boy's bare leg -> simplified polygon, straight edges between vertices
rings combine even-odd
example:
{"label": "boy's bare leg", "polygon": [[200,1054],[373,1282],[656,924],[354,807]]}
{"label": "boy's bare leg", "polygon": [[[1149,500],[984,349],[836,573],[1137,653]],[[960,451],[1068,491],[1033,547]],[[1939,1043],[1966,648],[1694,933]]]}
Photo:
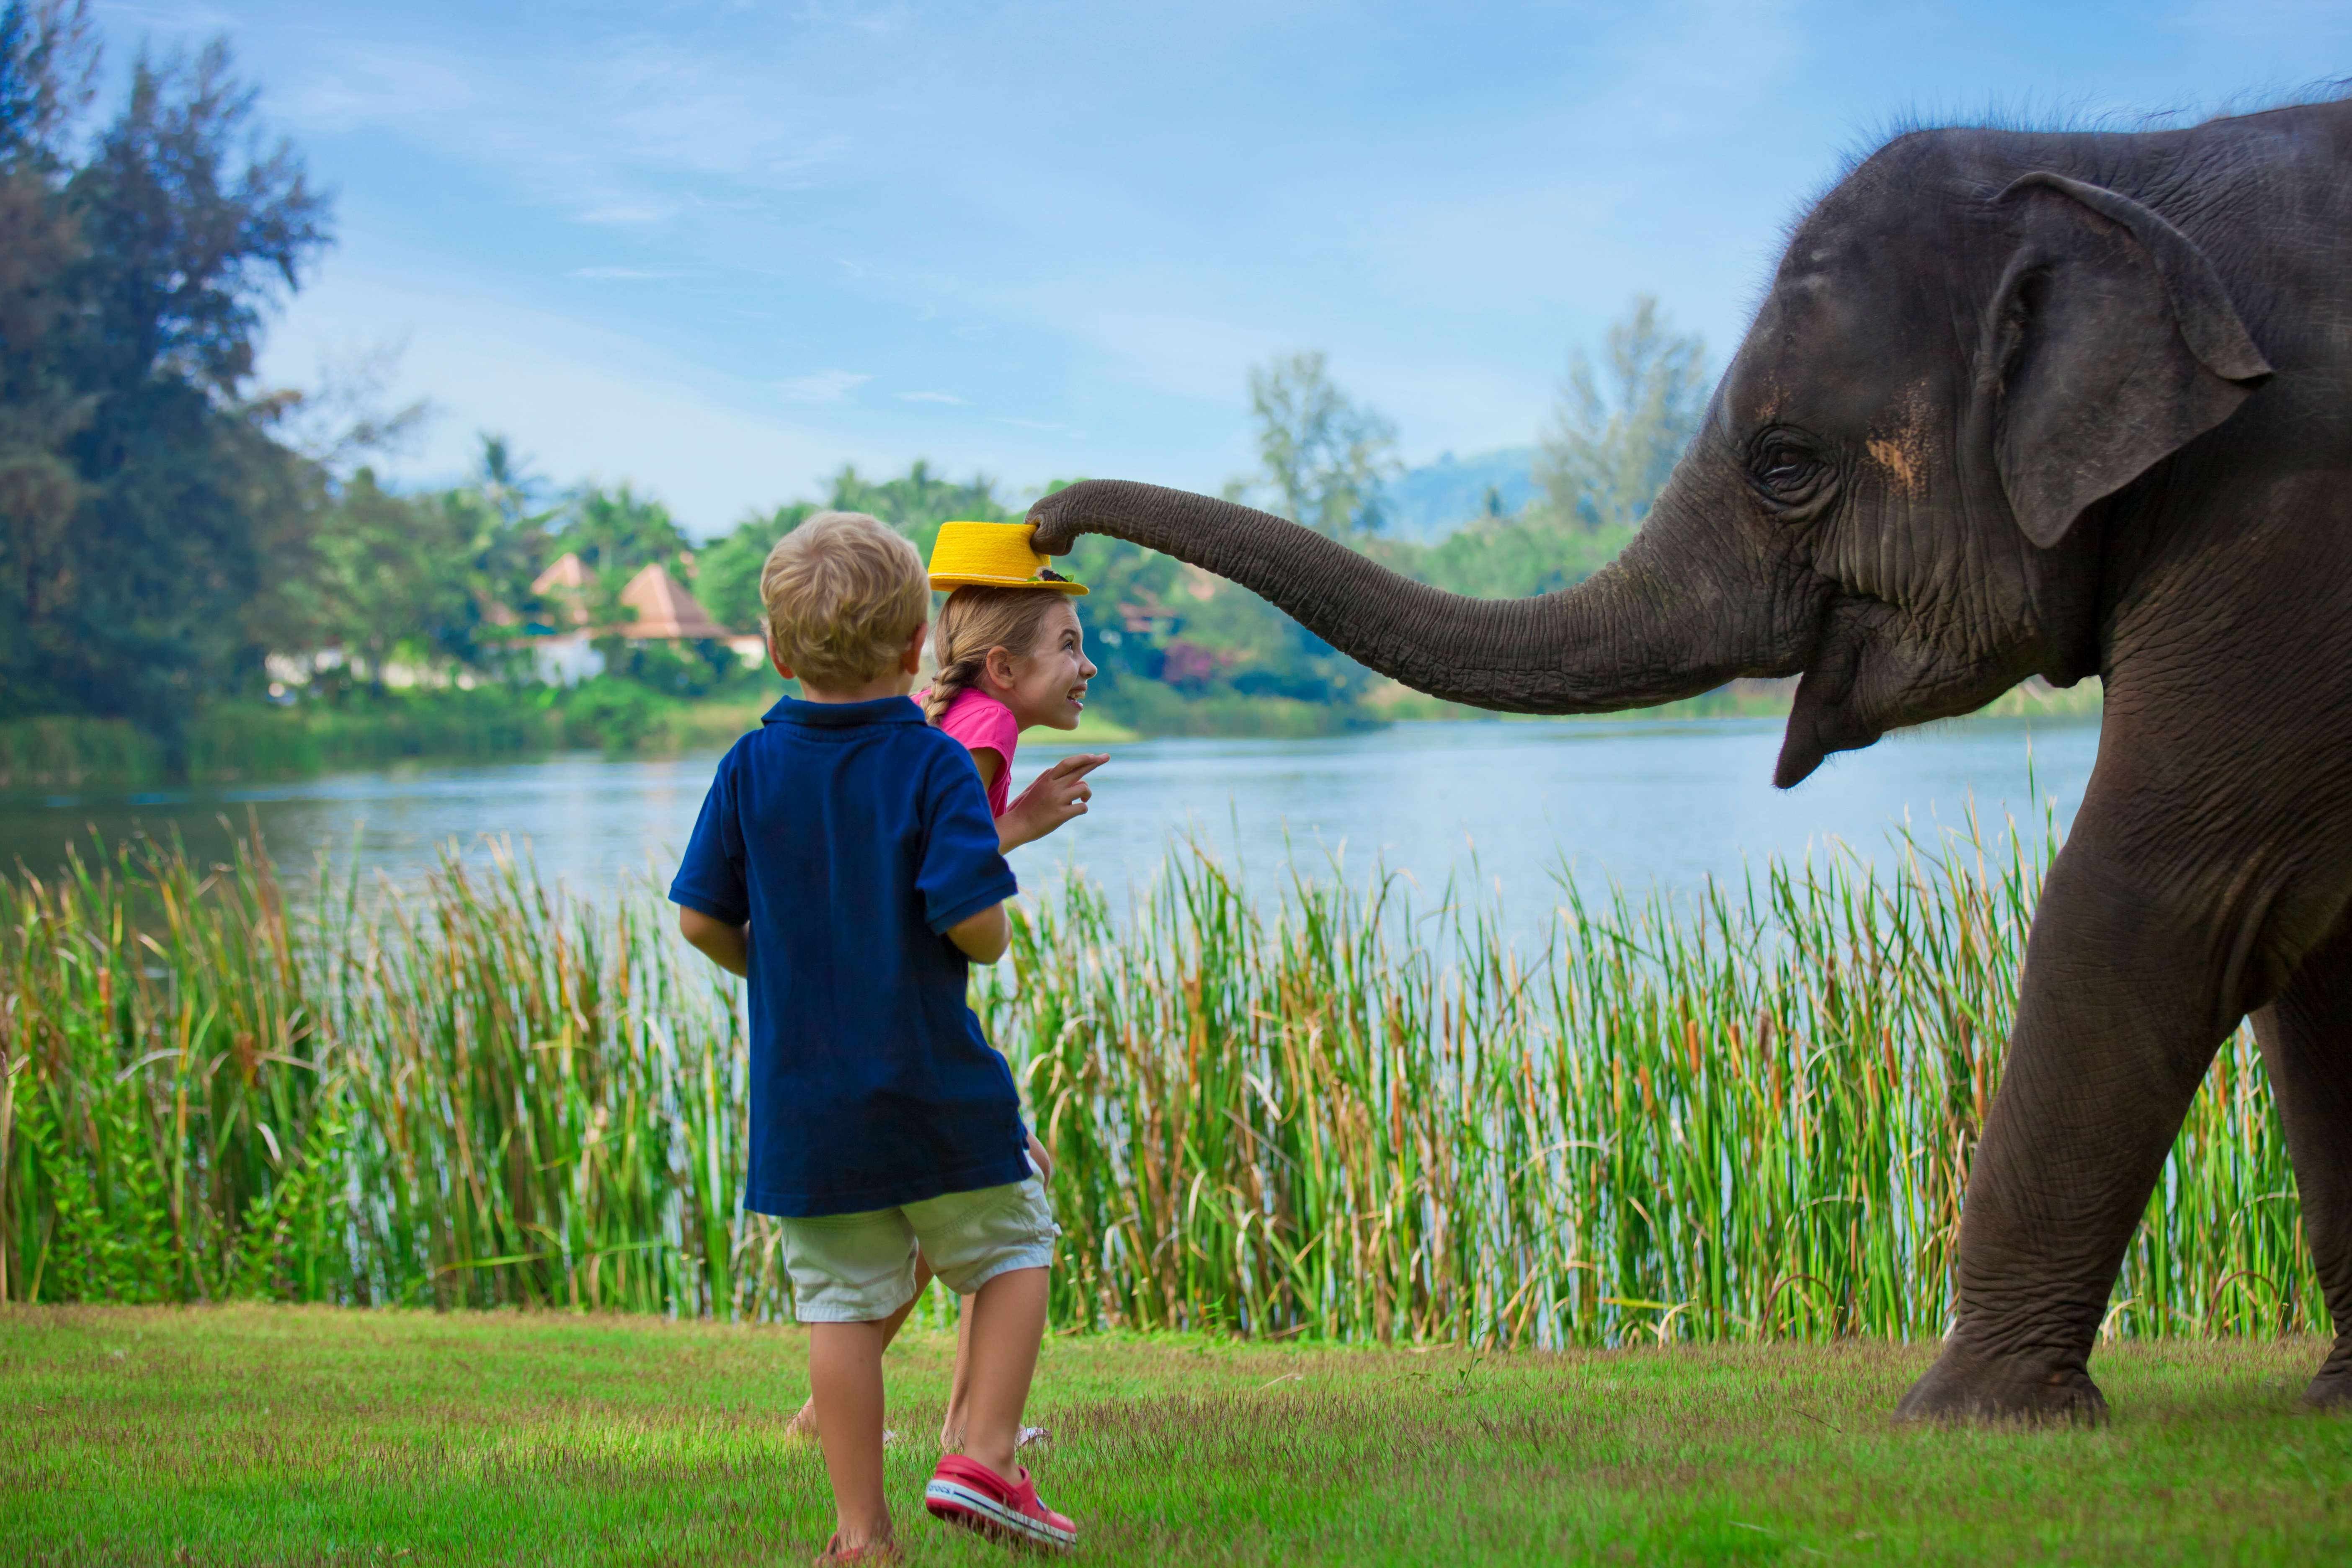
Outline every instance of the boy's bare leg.
{"label": "boy's bare leg", "polygon": [[[933,1277],[927,1263],[918,1253],[914,1293],[905,1304],[877,1324],[885,1348],[892,1342],[918,1303]],[[814,1392],[784,1428],[785,1436],[814,1438],[819,1436],[815,1398]],[[961,1342],[960,1336],[957,1376],[961,1379]]]}
{"label": "boy's bare leg", "polygon": [[836,1505],[838,1545],[845,1550],[889,1542],[893,1533],[884,1490],[883,1436],[884,1394],[881,1358],[885,1337],[881,1321],[812,1324],[810,1331],[810,1376],[823,1452]]}
{"label": "boy's bare leg", "polygon": [[1041,1268],[1012,1270],[991,1279],[967,1303],[971,1335],[963,1454],[1009,1479],[1017,1474],[1016,1450],[1022,1415],[1037,1361],[1047,1316],[1048,1270]]}
{"label": "boy's bare leg", "polygon": [[964,1448],[971,1374],[971,1354],[972,1314],[969,1301],[959,1314],[957,1351],[951,1375],[950,1397],[940,1434],[940,1446],[943,1452],[961,1452]]}

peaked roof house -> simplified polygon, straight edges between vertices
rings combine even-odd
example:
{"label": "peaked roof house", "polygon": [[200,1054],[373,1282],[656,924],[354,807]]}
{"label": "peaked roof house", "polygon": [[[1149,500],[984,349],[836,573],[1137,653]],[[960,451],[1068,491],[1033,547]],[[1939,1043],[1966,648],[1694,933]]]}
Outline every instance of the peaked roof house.
{"label": "peaked roof house", "polygon": [[592,635],[623,637],[634,641],[677,640],[730,640],[736,634],[715,621],[682,584],[659,563],[646,565],[629,581],[619,595],[619,604],[632,614],[627,621],[609,627],[591,629],[588,593],[594,584],[594,574],[575,553],[567,552],[547,567],[530,585],[534,595],[555,602],[555,618],[572,630],[592,630]]}
{"label": "peaked roof house", "polygon": [[635,613],[628,625],[614,628],[632,640],[728,640],[735,635],[714,620],[683,586],[661,564],[648,564],[625,585],[620,595],[621,605]]}
{"label": "peaked roof house", "polygon": [[542,679],[567,685],[602,673],[604,661],[590,645],[598,637],[617,636],[631,641],[725,641],[750,663],[761,655],[742,649],[743,639],[714,620],[682,584],[659,563],[646,565],[623,588],[618,601],[630,616],[626,622],[601,628],[592,626],[588,597],[596,577],[576,553],[567,552],[550,564],[530,585],[533,594],[553,605],[549,618],[526,628]]}
{"label": "peaked roof house", "polygon": [[528,635],[559,634],[584,627],[588,620],[587,594],[593,583],[593,574],[574,552],[567,552],[545,568],[530,584],[531,595],[552,605],[551,624],[537,621],[527,623]]}
{"label": "peaked roof house", "polygon": [[534,595],[543,595],[554,591],[565,591],[575,594],[584,592],[593,583],[593,574],[575,552],[567,552],[546,568],[533,582],[530,588]]}

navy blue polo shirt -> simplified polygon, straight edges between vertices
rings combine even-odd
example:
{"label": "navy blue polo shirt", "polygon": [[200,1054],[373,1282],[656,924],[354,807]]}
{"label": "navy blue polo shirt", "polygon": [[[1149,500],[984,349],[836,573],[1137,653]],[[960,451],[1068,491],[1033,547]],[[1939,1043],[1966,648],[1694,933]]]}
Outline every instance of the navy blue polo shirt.
{"label": "navy blue polo shirt", "polygon": [[1016,891],[974,763],[961,742],[927,724],[914,701],[899,697],[841,705],[782,699],[722,758],[670,891],[674,902],[750,930],[750,1210],[791,1217],[863,1212],[1026,1179],[1026,1140],[1013,1078],[966,1003],[969,962],[944,932]]}

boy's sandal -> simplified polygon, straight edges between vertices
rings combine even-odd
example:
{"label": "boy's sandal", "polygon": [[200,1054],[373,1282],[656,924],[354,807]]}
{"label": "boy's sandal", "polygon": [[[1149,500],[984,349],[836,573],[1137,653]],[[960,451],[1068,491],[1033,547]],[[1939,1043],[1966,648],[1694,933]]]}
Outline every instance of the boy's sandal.
{"label": "boy's sandal", "polygon": [[829,1541],[825,1551],[814,1560],[814,1568],[842,1568],[853,1564],[872,1564],[878,1568],[900,1563],[903,1560],[900,1550],[894,1542],[873,1542],[860,1547],[842,1548],[837,1532]]}

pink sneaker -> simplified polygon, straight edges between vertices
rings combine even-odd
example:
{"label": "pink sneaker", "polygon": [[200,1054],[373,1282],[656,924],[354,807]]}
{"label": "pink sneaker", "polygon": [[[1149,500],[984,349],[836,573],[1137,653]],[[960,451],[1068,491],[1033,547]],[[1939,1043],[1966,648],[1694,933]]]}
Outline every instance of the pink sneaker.
{"label": "pink sneaker", "polygon": [[940,1520],[1004,1539],[1064,1551],[1075,1545],[1078,1535],[1074,1521],[1045,1506],[1039,1496],[1029,1470],[1021,1468],[1015,1480],[1008,1480],[984,1466],[960,1454],[942,1457],[926,1489],[926,1508]]}

